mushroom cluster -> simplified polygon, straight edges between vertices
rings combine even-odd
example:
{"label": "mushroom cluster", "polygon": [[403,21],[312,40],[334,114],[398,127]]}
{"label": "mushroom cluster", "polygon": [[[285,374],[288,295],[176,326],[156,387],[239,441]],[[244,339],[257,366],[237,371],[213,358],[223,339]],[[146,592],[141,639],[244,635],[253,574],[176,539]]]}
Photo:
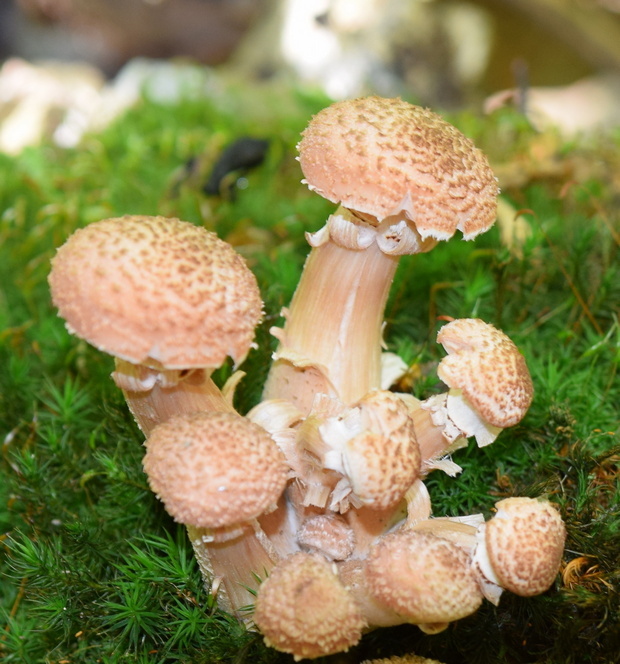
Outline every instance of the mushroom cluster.
{"label": "mushroom cluster", "polygon": [[282,328],[271,328],[279,342],[261,400],[247,415],[234,410],[233,395],[242,373],[236,371],[221,389],[210,376],[230,356],[237,367],[250,351],[263,306],[254,276],[232,247],[204,229],[173,218],[133,216],[102,220],[75,232],[54,256],[49,279],[53,300],[70,331],[115,358],[114,378],[146,438],[143,466],[151,487],[175,520],[186,525],[204,579],[221,607],[263,634],[267,644],[300,660],[348,650],[368,629],[411,622],[431,634],[476,611],[485,598],[497,604],[504,589],[526,597],[546,591],[554,582],[563,552],[565,529],[557,510],[549,501],[514,497],[497,502],[495,515],[487,522],[481,514],[451,517],[434,516],[424,478],[435,470],[457,475],[461,470],[449,455],[473,437],[479,446],[491,444],[501,430],[519,423],[531,403],[534,388],[522,354],[505,334],[479,319],[452,320],[440,329],[437,340],[448,352],[437,368],[447,391],[423,401],[389,389],[403,363],[381,348],[384,309],[399,256],[429,251],[459,231],[469,241],[494,223],[498,185],[485,157],[465,136],[434,113],[395,99],[372,97],[335,103],[314,116],[299,145],[301,167],[308,187],[339,206],[320,231],[306,235],[312,247]]}

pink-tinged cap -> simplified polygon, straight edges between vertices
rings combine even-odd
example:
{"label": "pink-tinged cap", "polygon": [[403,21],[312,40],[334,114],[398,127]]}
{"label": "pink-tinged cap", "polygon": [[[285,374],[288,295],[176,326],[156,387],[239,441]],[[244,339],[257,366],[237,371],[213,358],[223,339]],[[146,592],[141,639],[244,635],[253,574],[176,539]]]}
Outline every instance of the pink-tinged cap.
{"label": "pink-tinged cap", "polygon": [[336,574],[334,565],[318,554],[296,553],[279,563],[259,588],[255,607],[254,620],[269,646],[294,655],[295,660],[318,657],[347,650],[358,642],[366,624],[359,608]]}
{"label": "pink-tinged cap", "polygon": [[515,497],[500,501],[496,504],[497,512],[494,517],[487,522],[484,529],[487,556],[501,587],[521,596],[532,596],[544,592],[551,586],[557,575],[562,557],[566,533],[564,524],[556,508],[548,501],[522,497]]}
{"label": "pink-tinged cap", "polygon": [[437,338],[449,354],[439,363],[437,374],[451,388],[461,390],[463,395],[485,422],[502,429],[516,424],[525,416],[533,397],[533,386],[525,360],[512,340],[501,331],[479,319],[458,319],[447,324],[440,329]]}
{"label": "pink-tinged cap", "polygon": [[212,233],[190,223],[162,217],[126,216],[97,222],[75,232],[59,250],[53,260],[49,280],[53,301],[71,331],[101,350],[132,363],[170,369],[220,367],[229,355],[237,364],[244,360],[252,344],[255,327],[262,316],[262,303],[255,277],[235,250]]}
{"label": "pink-tinged cap", "polygon": [[483,598],[466,551],[449,541],[428,533],[411,530],[403,530],[385,536],[374,545],[369,553],[366,574],[368,585],[373,596],[387,607],[400,614],[410,622],[423,625],[443,625],[471,614],[477,610]]}
{"label": "pink-tinged cap", "polygon": [[146,441],[146,453],[143,463],[151,488],[163,502],[167,511],[179,522],[199,528],[219,528],[241,523],[257,517],[274,506],[285,487],[288,475],[288,467],[281,452],[271,437],[263,428],[236,414],[212,412],[197,412],[192,414],[176,416],[157,426]]}
{"label": "pink-tinged cap", "polygon": [[497,181],[484,154],[458,130],[433,112],[398,99],[390,99],[373,96],[338,102],[322,110],[312,119],[299,144],[299,159],[308,187],[327,199],[350,209],[375,217],[379,221],[394,216],[411,220],[422,238],[448,239],[459,229],[466,239],[471,239],[491,227],[496,217]]}

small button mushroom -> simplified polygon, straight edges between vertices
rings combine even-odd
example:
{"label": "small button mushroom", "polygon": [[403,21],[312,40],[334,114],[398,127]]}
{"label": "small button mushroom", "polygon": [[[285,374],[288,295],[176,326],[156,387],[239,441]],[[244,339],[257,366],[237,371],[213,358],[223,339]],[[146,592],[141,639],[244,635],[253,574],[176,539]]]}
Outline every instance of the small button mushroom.
{"label": "small button mushroom", "polygon": [[399,255],[429,251],[440,240],[447,240],[460,230],[465,239],[472,239],[494,224],[498,186],[485,156],[461,132],[434,113],[398,99],[369,97],[338,102],[319,112],[308,125],[299,144],[300,164],[308,187],[340,206],[321,231],[307,236],[312,248],[282,330],[273,329],[280,342],[265,390],[265,398],[289,398],[304,412],[309,412],[315,391],[322,391],[350,405],[381,385],[381,338],[384,310]]}
{"label": "small button mushroom", "polygon": [[306,519],[302,524],[297,533],[297,542],[303,550],[320,553],[330,560],[345,560],[355,551],[355,533],[342,517],[332,514],[317,514]]}
{"label": "small button mushroom", "polygon": [[401,656],[395,656],[388,658],[384,658],[369,660],[365,660],[360,664],[443,664],[437,660],[427,658],[413,654],[408,654]]}
{"label": "small button mushroom", "polygon": [[214,529],[214,539],[219,539],[217,529],[241,524],[257,517],[275,505],[286,484],[289,472],[284,457],[269,434],[259,426],[233,413],[198,412],[173,417],[154,428],[146,442],[146,452],[143,463],[151,488],[163,502],[168,512],[179,522],[199,528]]}
{"label": "small button mushroom", "polygon": [[266,644],[281,651],[293,654],[295,660],[314,658],[347,650],[358,642],[366,625],[365,621],[358,607],[338,577],[332,564],[320,555],[300,552],[292,555],[279,563],[260,587],[257,595],[254,616],[255,624],[264,636]]}
{"label": "small button mushroom", "polygon": [[524,358],[510,338],[493,326],[478,319],[460,319],[451,322],[441,328],[437,338],[449,354],[440,363],[437,370],[438,375],[450,388],[447,399],[447,416],[466,436],[475,436],[479,446],[491,443],[502,429],[515,425],[525,416],[533,397],[533,386]]}
{"label": "small button mushroom", "polygon": [[417,624],[424,632],[435,633],[446,627],[449,623],[474,613],[480,607],[483,597],[471,566],[468,553],[456,544],[432,534],[413,530],[402,530],[382,537],[371,549],[367,559],[366,576],[368,587],[373,597],[401,616],[403,621]]}
{"label": "small button mushroom", "polygon": [[490,600],[497,602],[502,588],[524,597],[541,594],[551,586],[558,573],[563,553],[566,534],[564,524],[556,508],[548,501],[522,497],[512,497],[496,503],[497,513],[479,529],[479,542],[473,559],[482,576],[483,580],[500,588]]}
{"label": "small button mushroom", "polygon": [[175,416],[154,428],[146,443],[146,452],[143,463],[151,488],[163,502],[166,509],[174,518],[188,527],[188,533],[205,580],[210,583],[216,578],[221,579],[222,586],[218,598],[219,605],[232,613],[253,602],[252,588],[257,586],[255,575],[257,571],[270,570],[276,557],[269,543],[262,537],[255,519],[274,507],[287,482],[288,469],[282,454],[269,434],[259,426],[234,413],[198,412]]}
{"label": "small button mushroom", "polygon": [[203,409],[233,410],[209,378],[212,370],[222,365],[229,355],[236,363],[242,362],[252,345],[255,327],[262,316],[262,303],[256,280],[244,261],[232,247],[204,229],[178,219],[144,216],[125,216],[96,222],[76,231],[57,252],[53,259],[49,281],[53,300],[69,331],[117,358],[116,381],[124,390],[133,413],[146,434],[156,424],[174,413]]}

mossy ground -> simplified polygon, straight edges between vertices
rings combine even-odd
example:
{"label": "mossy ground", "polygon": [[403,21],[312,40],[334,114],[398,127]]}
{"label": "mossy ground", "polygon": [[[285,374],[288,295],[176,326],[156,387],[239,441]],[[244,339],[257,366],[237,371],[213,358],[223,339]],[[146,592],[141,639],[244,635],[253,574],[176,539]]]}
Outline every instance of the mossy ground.
{"label": "mossy ground", "polygon": [[[243,413],[258,400],[274,342],[267,332],[292,294],[307,251],[303,231],[318,229],[333,207],[302,187],[294,147],[309,116],[328,102],[316,94],[230,86],[209,98],[161,106],[146,100],[101,134],[88,136],[77,150],[64,150],[48,145],[29,149],[16,158],[0,157],[0,398],[2,453],[0,461],[0,661],[9,663],[236,662],[289,662],[293,659],[264,647],[260,638],[217,611],[203,587],[182,527],[173,523],[148,489],[141,467],[141,436],[109,377],[112,360],[67,333],[51,304],[46,279],[53,250],[76,228],[102,218],[130,213],[176,216],[214,230],[246,256],[259,281],[266,304],[266,317],[258,332],[259,347],[242,367],[249,373],[238,393],[238,407]],[[620,378],[620,222],[617,210],[620,193],[620,134],[601,141],[566,143],[553,134],[536,134],[518,114],[506,110],[486,119],[464,114],[449,118],[486,150],[500,176],[506,198],[523,216],[531,233],[517,246],[509,247],[497,228],[470,244],[455,239],[426,255],[402,259],[387,311],[386,342],[413,367],[405,388],[422,397],[440,389],[433,368],[443,354],[433,341],[442,317],[478,316],[504,329],[524,351],[537,394],[525,421],[483,450],[471,445],[454,456],[465,471],[456,480],[435,472],[428,482],[436,514],[491,513],[495,501],[509,495],[547,496],[560,506],[568,531],[565,561],[555,586],[541,598],[521,599],[505,594],[497,608],[487,603],[478,613],[435,636],[425,636],[413,625],[373,632],[351,653],[332,661],[352,661],[413,651],[451,663],[608,663],[620,661]],[[207,197],[202,190],[210,164],[225,144],[245,134],[270,139],[267,160],[221,197]]]}

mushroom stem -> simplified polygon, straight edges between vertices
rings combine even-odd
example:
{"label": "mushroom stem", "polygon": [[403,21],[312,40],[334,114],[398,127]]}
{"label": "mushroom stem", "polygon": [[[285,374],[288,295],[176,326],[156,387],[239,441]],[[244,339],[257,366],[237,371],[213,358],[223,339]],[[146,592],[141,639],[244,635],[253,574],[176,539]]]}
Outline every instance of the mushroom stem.
{"label": "mushroom stem", "polygon": [[[197,369],[186,372],[160,372],[116,358],[113,378],[116,384],[123,392],[126,402],[140,429],[147,435],[153,427],[175,415],[186,414],[199,411],[218,412],[235,412],[232,403],[225,398],[206,370]],[[171,373],[175,376],[167,382],[161,377]],[[151,381],[144,381],[145,377],[150,377]]]}
{"label": "mushroom stem", "polygon": [[330,240],[312,249],[306,262],[301,279],[286,315],[286,321],[283,330],[271,330],[281,340],[265,388],[264,399],[284,398],[290,400],[305,413],[310,411],[316,393],[324,393],[336,397],[346,404],[354,403],[370,391],[381,387],[381,337],[385,305],[399,258],[384,254],[374,241],[366,249],[347,249]]}
{"label": "mushroom stem", "polygon": [[[187,530],[203,579],[210,584],[212,593],[217,596],[218,607],[242,620],[249,621],[255,600],[255,594],[262,581],[266,578],[279,559],[270,546],[268,539],[255,530],[251,525],[245,526],[242,536],[221,542],[209,542],[209,530],[188,525]],[[260,529],[257,523],[254,528]]]}

